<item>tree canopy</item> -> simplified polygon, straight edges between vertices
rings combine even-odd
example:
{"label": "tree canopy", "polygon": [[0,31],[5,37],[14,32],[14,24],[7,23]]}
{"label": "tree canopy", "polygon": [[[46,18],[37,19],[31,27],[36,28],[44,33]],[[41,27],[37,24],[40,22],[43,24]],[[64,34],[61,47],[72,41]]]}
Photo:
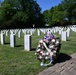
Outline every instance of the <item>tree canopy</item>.
{"label": "tree canopy", "polygon": [[54,7],[50,8],[50,10],[47,10],[43,12],[44,18],[44,19],[46,22],[47,23],[51,26],[57,26],[55,25],[61,26],[73,24],[76,24],[76,0],[63,0],[61,3]]}
{"label": "tree canopy", "polygon": [[5,0],[1,3],[0,12],[0,27],[5,28],[6,28],[7,25],[7,28],[17,28],[32,27],[34,23],[36,27],[37,26],[39,25],[37,24],[42,25],[41,23],[43,23],[38,21],[42,21],[42,18],[41,9],[37,3],[36,1],[32,0]]}
{"label": "tree canopy", "polygon": [[4,0],[0,5],[0,28],[20,28],[33,27],[33,23],[35,26],[36,27],[42,27],[46,24],[48,24],[50,26],[62,26],[66,25],[65,26],[73,24],[76,24],[76,0],[62,0],[61,3],[58,4],[58,5],[51,8],[49,9],[51,10],[46,10],[42,13],[41,14],[41,9],[40,7],[35,0]]}

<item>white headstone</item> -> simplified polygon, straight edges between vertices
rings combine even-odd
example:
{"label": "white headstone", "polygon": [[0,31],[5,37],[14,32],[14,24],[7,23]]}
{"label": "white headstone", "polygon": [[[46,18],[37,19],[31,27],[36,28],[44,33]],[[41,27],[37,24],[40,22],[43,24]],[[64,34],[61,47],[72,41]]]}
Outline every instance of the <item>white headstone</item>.
{"label": "white headstone", "polygon": [[1,44],[4,44],[5,40],[5,36],[2,32],[0,36],[1,36]]}
{"label": "white headstone", "polygon": [[15,29],[14,31],[15,35],[18,31],[18,29]]}
{"label": "white headstone", "polygon": [[47,31],[47,34],[51,33],[50,32],[49,28]]}
{"label": "white headstone", "polygon": [[66,41],[67,39],[67,32],[66,31],[62,31],[61,38],[62,41]]}
{"label": "white headstone", "polygon": [[31,50],[31,36],[29,35],[24,35],[24,50],[29,51]]}
{"label": "white headstone", "polygon": [[38,30],[38,36],[40,36],[40,30],[38,28],[37,32]]}
{"label": "white headstone", "polygon": [[56,29],[54,27],[54,33],[56,33]]}
{"label": "white headstone", "polygon": [[14,34],[14,30],[10,30],[10,33],[13,34]]}
{"label": "white headstone", "polygon": [[19,39],[21,36],[21,31],[19,29],[18,34]]}
{"label": "white headstone", "polygon": [[26,32],[28,34],[30,34],[30,29],[27,29]]}
{"label": "white headstone", "polygon": [[62,27],[59,31],[59,34],[61,34],[63,30],[63,29]]}
{"label": "white headstone", "polygon": [[15,47],[16,42],[15,39],[15,34],[10,34],[10,45],[11,47]]}
{"label": "white headstone", "polygon": [[70,29],[68,27],[67,32],[67,37],[71,36],[70,35]]}
{"label": "white headstone", "polygon": [[8,36],[8,31],[6,31],[6,36]]}
{"label": "white headstone", "polygon": [[33,30],[31,30],[30,33],[31,36],[33,34]]}
{"label": "white headstone", "polygon": [[62,30],[59,30],[59,34],[63,33],[62,32]]}
{"label": "white headstone", "polygon": [[25,36],[26,34],[26,29],[22,29],[22,31],[24,34]]}
{"label": "white headstone", "polygon": [[0,42],[1,40],[1,33],[0,35]]}

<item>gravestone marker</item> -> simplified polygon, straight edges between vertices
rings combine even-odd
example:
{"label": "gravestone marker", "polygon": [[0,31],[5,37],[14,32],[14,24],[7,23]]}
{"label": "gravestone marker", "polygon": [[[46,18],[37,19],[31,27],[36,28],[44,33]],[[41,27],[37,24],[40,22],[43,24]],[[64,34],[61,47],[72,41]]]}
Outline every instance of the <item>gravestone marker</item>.
{"label": "gravestone marker", "polygon": [[40,36],[40,30],[38,28],[37,32],[38,30],[38,36]]}
{"label": "gravestone marker", "polygon": [[4,44],[5,42],[5,37],[4,33],[1,33],[0,37],[1,35],[1,44]]}
{"label": "gravestone marker", "polygon": [[59,32],[60,35],[62,33],[62,29],[60,29]]}
{"label": "gravestone marker", "polygon": [[31,50],[31,36],[29,35],[24,35],[24,50],[29,51]]}
{"label": "gravestone marker", "polygon": [[6,36],[8,36],[8,29],[6,32]]}
{"label": "gravestone marker", "polygon": [[62,41],[66,41],[67,39],[67,32],[66,31],[62,31],[61,38]]}
{"label": "gravestone marker", "polygon": [[19,30],[18,32],[18,36],[20,39],[21,35],[21,30]]}
{"label": "gravestone marker", "polygon": [[24,34],[25,36],[26,34],[27,29],[26,31],[26,29],[22,29],[22,31]]}
{"label": "gravestone marker", "polygon": [[10,45],[11,47],[15,47],[16,43],[15,36],[16,35],[12,33],[11,35],[10,33]]}
{"label": "gravestone marker", "polygon": [[33,30],[31,28],[30,30],[30,35],[32,35],[33,34]]}
{"label": "gravestone marker", "polygon": [[70,29],[68,27],[67,32],[67,37],[71,36],[70,35]]}

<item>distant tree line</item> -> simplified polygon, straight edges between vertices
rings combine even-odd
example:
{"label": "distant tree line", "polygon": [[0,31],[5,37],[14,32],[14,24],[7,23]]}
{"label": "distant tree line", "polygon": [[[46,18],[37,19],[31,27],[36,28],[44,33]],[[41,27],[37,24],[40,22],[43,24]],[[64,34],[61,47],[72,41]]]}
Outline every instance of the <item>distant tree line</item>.
{"label": "distant tree line", "polygon": [[22,28],[29,27],[33,27],[34,24],[35,27],[44,25],[43,22],[43,17],[41,11],[41,9],[35,0],[5,0],[1,3],[0,10],[0,28]]}
{"label": "distant tree line", "polygon": [[37,4],[36,0],[4,0],[0,5],[0,28],[24,28],[29,27],[27,28],[36,27],[44,27],[46,23],[47,24],[50,26],[61,26],[73,24],[76,24],[76,0],[64,0],[59,4],[58,5],[51,8],[49,9],[51,10],[47,10],[42,13],[41,14],[41,9],[39,5]]}
{"label": "distant tree line", "polygon": [[45,22],[51,26],[57,26],[55,25],[60,26],[64,26],[65,24],[65,26],[69,25],[76,24],[76,0],[64,0],[59,4],[57,5],[59,6],[55,6],[53,7],[49,10],[44,11],[43,13]]}

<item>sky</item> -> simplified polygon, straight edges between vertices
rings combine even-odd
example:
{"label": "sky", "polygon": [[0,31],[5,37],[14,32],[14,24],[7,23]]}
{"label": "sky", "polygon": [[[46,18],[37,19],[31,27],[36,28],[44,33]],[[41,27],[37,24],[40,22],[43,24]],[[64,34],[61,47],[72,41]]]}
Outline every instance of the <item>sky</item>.
{"label": "sky", "polygon": [[41,12],[46,11],[44,10],[49,10],[51,7],[56,6],[60,3],[61,3],[62,0],[36,0],[42,10]]}
{"label": "sky", "polygon": [[[49,10],[51,7],[56,6],[60,3],[61,3],[62,0],[36,0],[34,1],[38,1],[37,2],[42,10],[40,11],[42,12],[46,10]],[[0,0],[1,1],[2,1],[4,0]]]}

